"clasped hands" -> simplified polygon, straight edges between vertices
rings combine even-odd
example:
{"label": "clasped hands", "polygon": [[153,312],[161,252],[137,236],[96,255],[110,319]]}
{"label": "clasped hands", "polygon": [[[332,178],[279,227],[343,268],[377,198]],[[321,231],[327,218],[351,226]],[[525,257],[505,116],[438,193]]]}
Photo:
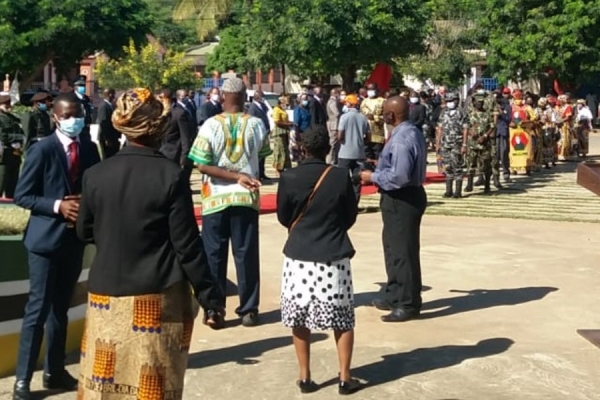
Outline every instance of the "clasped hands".
{"label": "clasped hands", "polygon": [[63,198],[60,203],[59,210],[60,214],[68,221],[66,222],[75,223],[78,216],[80,200],[82,195],[68,195]]}
{"label": "clasped hands", "polygon": [[251,191],[252,192],[257,192],[261,184],[260,180],[258,180],[246,174],[240,173],[238,175],[237,183],[241,185],[243,187]]}

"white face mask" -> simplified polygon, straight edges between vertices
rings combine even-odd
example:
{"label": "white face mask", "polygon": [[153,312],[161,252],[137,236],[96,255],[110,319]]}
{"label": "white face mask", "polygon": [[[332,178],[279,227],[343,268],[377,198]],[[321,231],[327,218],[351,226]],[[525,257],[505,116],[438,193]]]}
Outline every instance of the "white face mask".
{"label": "white face mask", "polygon": [[367,94],[369,98],[374,98],[376,95],[376,91],[374,90],[369,90],[368,89]]}
{"label": "white face mask", "polygon": [[453,102],[449,102],[445,105],[449,108],[447,109],[451,109],[451,110],[456,108],[456,104]]}
{"label": "white face mask", "polygon": [[213,94],[212,93],[211,98],[212,101],[217,103],[220,102],[220,95],[218,94]]}
{"label": "white face mask", "polygon": [[343,114],[344,113],[347,113],[349,109],[345,104],[342,109]]}
{"label": "white face mask", "polygon": [[340,95],[339,98],[340,101],[344,101],[346,99],[346,95]]}
{"label": "white face mask", "polygon": [[419,99],[415,97],[411,97],[410,100],[411,103],[416,104],[418,103]]}

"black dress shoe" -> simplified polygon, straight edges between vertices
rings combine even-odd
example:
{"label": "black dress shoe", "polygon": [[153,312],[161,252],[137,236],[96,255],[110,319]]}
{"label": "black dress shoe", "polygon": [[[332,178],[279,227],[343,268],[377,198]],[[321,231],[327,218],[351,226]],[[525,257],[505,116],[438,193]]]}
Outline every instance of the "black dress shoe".
{"label": "black dress shoe", "polygon": [[416,318],[421,314],[417,311],[407,311],[401,308],[394,308],[390,314],[381,317],[382,322],[404,322]]}
{"label": "black dress shoe", "polygon": [[15,382],[13,392],[13,400],[31,400],[32,398],[30,390],[30,384],[28,381],[20,380]]}
{"label": "black dress shoe", "polygon": [[338,393],[341,395],[349,395],[355,393],[360,390],[364,387],[363,383],[355,379],[351,379],[350,381],[340,381],[338,385]]}
{"label": "black dress shoe", "polygon": [[307,380],[298,380],[296,383],[300,390],[300,392],[304,394],[316,392],[319,388],[319,386],[313,381],[309,379],[305,379]]}
{"label": "black dress shoe", "polygon": [[389,305],[389,303],[383,299],[376,299],[372,301],[372,305],[379,310],[385,311],[389,311],[393,308]]}
{"label": "black dress shoe", "polygon": [[242,325],[245,327],[252,327],[257,325],[258,323],[258,314],[255,312],[250,312],[242,316]]}
{"label": "black dress shoe", "polygon": [[71,376],[66,370],[58,374],[51,374],[44,373],[43,378],[43,386],[45,389],[56,390],[72,391],[76,391],[78,387],[78,380]]}

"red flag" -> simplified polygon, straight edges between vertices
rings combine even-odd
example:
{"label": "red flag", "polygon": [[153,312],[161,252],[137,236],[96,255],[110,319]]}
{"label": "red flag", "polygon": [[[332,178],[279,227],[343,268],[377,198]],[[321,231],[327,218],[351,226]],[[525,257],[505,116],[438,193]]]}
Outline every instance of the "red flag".
{"label": "red flag", "polygon": [[382,63],[378,63],[375,67],[369,78],[366,80],[365,85],[367,85],[371,83],[375,83],[380,91],[388,91],[390,88],[390,84],[392,77],[392,70],[390,66],[386,64]]}

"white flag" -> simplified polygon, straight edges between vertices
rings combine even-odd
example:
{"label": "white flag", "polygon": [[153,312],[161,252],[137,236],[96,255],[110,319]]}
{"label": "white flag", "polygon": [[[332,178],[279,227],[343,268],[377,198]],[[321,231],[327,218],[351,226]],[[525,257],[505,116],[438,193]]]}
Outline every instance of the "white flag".
{"label": "white flag", "polygon": [[11,105],[13,105],[19,102],[20,101],[19,84],[19,83],[16,78],[15,78],[12,83],[9,92],[9,94],[11,98]]}

